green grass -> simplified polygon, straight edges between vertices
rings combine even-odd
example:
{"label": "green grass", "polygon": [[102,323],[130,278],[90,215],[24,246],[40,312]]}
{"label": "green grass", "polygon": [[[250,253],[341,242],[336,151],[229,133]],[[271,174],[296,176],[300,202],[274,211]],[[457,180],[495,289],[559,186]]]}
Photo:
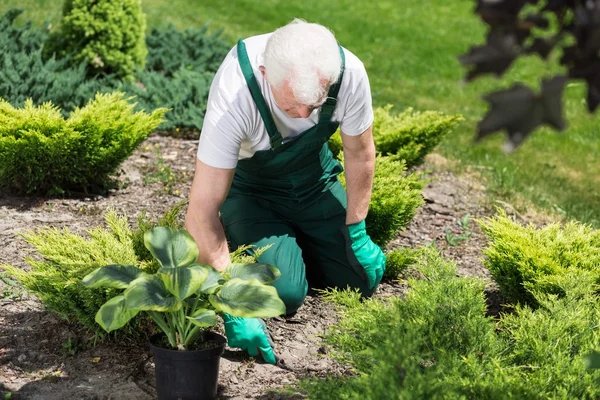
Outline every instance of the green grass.
{"label": "green grass", "polygon": [[[275,0],[203,0],[144,0],[144,6],[150,27],[163,26],[170,22],[181,28],[208,23],[217,28],[222,28],[232,44],[239,37],[267,32],[297,17],[327,25],[335,32],[339,41],[362,59],[370,75],[375,105],[393,104],[398,112],[409,106],[419,110],[429,109],[463,114],[467,120],[441,144],[440,153],[459,162],[459,170],[472,167],[479,171],[491,194],[510,202],[529,202],[567,217],[600,226],[600,195],[596,188],[600,181],[600,116],[589,116],[585,111],[583,85],[576,83],[567,87],[565,105],[570,126],[566,134],[560,135],[546,129],[540,130],[514,154],[504,154],[501,149],[502,140],[500,136],[476,145],[472,141],[477,121],[485,113],[486,105],[481,99],[482,94],[494,88],[505,87],[518,80],[537,84],[537,77],[548,73],[549,68],[533,57],[519,62],[502,81],[487,77],[466,86],[461,81],[465,73],[456,58],[471,46],[483,42],[484,27],[471,12],[475,2],[471,0],[424,0],[418,1],[404,0],[365,2],[346,0],[287,2]],[[0,11],[18,6],[28,10],[22,20],[31,19],[37,23],[47,20],[57,23],[62,2],[57,0],[3,0]]]}

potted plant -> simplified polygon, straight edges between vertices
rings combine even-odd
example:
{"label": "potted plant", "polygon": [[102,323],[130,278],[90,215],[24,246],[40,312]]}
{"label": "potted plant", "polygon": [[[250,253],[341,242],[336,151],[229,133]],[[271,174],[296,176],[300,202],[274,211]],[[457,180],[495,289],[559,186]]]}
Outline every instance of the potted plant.
{"label": "potted plant", "polygon": [[155,358],[156,374],[156,386],[159,399],[211,399],[216,397],[219,362],[226,341],[224,337],[210,330],[217,322],[217,312],[225,313],[239,317],[274,317],[285,313],[285,306],[270,283],[279,278],[279,271],[271,265],[256,263],[243,264],[233,263],[222,273],[207,265],[198,265],[198,248],[192,237],[185,230],[165,227],[155,227],[144,234],[145,245],[161,266],[155,274],[146,273],[134,265],[110,265],[99,268],[84,277],[83,283],[90,287],[107,287],[125,289],[122,293],[107,301],[97,312],[95,320],[108,332],[121,328],[141,311],[145,311],[162,332],[151,338],[151,349]]}

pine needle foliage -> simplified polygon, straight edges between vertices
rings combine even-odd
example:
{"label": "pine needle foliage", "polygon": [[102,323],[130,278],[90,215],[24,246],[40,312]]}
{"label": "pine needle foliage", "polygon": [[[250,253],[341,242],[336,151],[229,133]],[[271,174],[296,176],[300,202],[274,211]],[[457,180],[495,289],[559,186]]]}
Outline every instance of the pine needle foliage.
{"label": "pine needle foliage", "polygon": [[411,167],[422,162],[425,156],[435,148],[441,141],[459,122],[464,121],[463,117],[459,115],[448,115],[435,111],[416,112],[410,107],[398,115],[391,114],[392,105],[374,109],[374,123],[373,127],[375,144],[378,151],[385,155],[391,155],[405,161],[407,166]]}
{"label": "pine needle foliage", "polygon": [[[370,205],[366,221],[366,225],[369,235],[374,242],[383,248],[395,237],[399,230],[405,227],[413,218],[417,210],[424,202],[421,194],[425,183],[415,174],[406,174],[406,167],[404,161],[384,156],[377,156],[376,161],[375,172]],[[343,185],[346,186],[345,176],[343,173],[338,176]],[[343,152],[338,156],[343,164]]]}
{"label": "pine needle foliage", "polygon": [[591,272],[600,282],[600,231],[577,222],[570,222],[564,225],[554,224],[539,228],[533,225],[524,226],[512,220],[501,210],[497,216],[480,221],[480,225],[489,238],[488,247],[483,251],[486,257],[484,263],[506,298],[511,301],[536,306],[534,291],[564,295],[562,290],[564,278],[570,272]]}
{"label": "pine needle foliage", "polygon": [[417,261],[419,250],[408,247],[400,247],[386,253],[386,269],[383,276],[387,279],[396,279]]}
{"label": "pine needle foliage", "polygon": [[379,156],[376,161],[376,167],[370,204],[366,222],[369,234],[374,242],[384,248],[396,235],[401,229],[405,228],[413,218],[418,208],[423,204],[422,191],[425,183],[415,174],[406,174],[406,166],[404,162],[395,160],[389,157]]}
{"label": "pine needle foliage", "polygon": [[138,217],[136,229],[131,234],[133,249],[138,259],[149,264],[147,269],[152,273],[156,272],[160,267],[158,262],[146,247],[144,241],[144,236],[146,232],[155,227],[160,226],[164,226],[178,229],[183,227],[183,213],[187,204],[187,200],[182,200],[169,209],[158,218],[151,218],[146,211],[142,211]]}
{"label": "pine needle foliage", "polygon": [[76,192],[104,192],[111,184],[110,177],[118,167],[161,122],[165,109],[159,109],[149,114],[133,111],[134,106],[127,101],[122,93],[99,94],[83,108],[77,109],[65,121],[59,109],[48,103],[35,107],[30,99],[22,109],[15,108],[5,101],[0,100],[0,187],[17,192],[31,194],[52,195]]}
{"label": "pine needle foliage", "polygon": [[[5,13],[0,19],[0,80],[0,97],[17,107],[22,107],[29,98],[38,106],[49,101],[56,105],[66,117],[77,108],[85,106],[97,93],[109,93],[117,90],[126,93],[126,97],[136,96],[136,111],[151,111],[161,107],[169,108],[164,121],[158,128],[163,134],[196,139],[202,125],[211,81],[214,73],[230,47],[221,37],[219,32],[208,33],[208,26],[178,32],[172,25],[164,29],[153,29],[146,39],[148,50],[146,68],[135,67],[135,81],[121,79],[116,72],[90,73],[89,63],[78,59],[63,48],[64,38],[59,39],[56,31],[49,40],[47,30],[31,27],[30,23],[18,27],[13,23],[23,10],[13,9]],[[53,54],[61,55],[57,59]]]}
{"label": "pine needle foliage", "polygon": [[105,214],[106,227],[97,227],[82,233],[75,232],[67,228],[62,229],[47,227],[21,234],[26,242],[32,245],[38,257],[27,257],[26,261],[32,268],[27,271],[8,265],[0,266],[17,279],[23,287],[38,296],[47,309],[57,314],[68,321],[80,323],[88,329],[101,336],[105,333],[94,320],[97,310],[108,300],[116,295],[119,291],[115,289],[90,289],[81,284],[82,278],[95,269],[105,265],[115,264],[138,265],[138,258],[134,251],[131,232],[126,217],[120,216],[112,209]]}
{"label": "pine needle foliage", "polygon": [[30,53],[37,51],[40,49],[46,36],[42,30],[38,29],[31,29],[31,21],[19,27],[14,25],[14,22],[20,14],[24,13],[24,9],[9,9],[0,19],[0,54],[8,54],[21,52]]}
{"label": "pine needle foliage", "polygon": [[[186,205],[186,201],[180,201],[157,218],[149,217],[145,211],[140,214],[137,227],[132,229],[126,216],[120,215],[113,209],[109,209],[104,217],[106,224],[81,232],[76,232],[66,228],[62,229],[47,227],[23,233],[24,240],[33,247],[34,255],[25,260],[31,268],[26,270],[9,265],[0,265],[0,270],[17,279],[22,287],[36,295],[48,310],[71,322],[80,324],[102,338],[106,333],[94,320],[97,312],[104,303],[119,293],[120,289],[101,288],[91,289],[81,283],[83,277],[99,267],[112,264],[133,265],[149,273],[155,273],[159,268],[153,257],[143,244],[144,233],[156,226],[166,226],[180,229],[183,225],[182,214]],[[242,246],[230,254],[232,262],[249,263],[254,262],[268,247],[253,249],[249,246]],[[140,334],[139,329],[143,321],[141,317],[129,323],[127,329],[116,331],[116,335]]]}
{"label": "pine needle foliage", "polygon": [[[465,119],[459,115],[446,115],[440,112],[433,111],[417,112],[410,108],[396,115],[391,112],[392,105],[374,108],[373,134],[376,150],[380,154],[393,157],[399,160],[403,160],[409,168],[421,163],[426,155],[432,151],[449,132],[460,122]],[[329,140],[329,147],[336,157],[344,149],[339,129]]]}
{"label": "pine needle foliage", "polygon": [[369,400],[384,399],[571,399],[598,398],[600,388],[595,382],[600,373],[586,369],[583,356],[599,345],[598,316],[600,309],[597,297],[590,288],[595,286],[592,274],[588,272],[581,277],[573,275],[563,282],[564,297],[538,292],[534,294],[541,307],[534,309],[527,306],[519,306],[496,322],[485,315],[484,283],[481,279],[456,277],[456,265],[442,259],[434,247],[426,247],[420,252],[415,269],[420,277],[408,280],[411,288],[405,299],[372,299],[361,302],[359,294],[347,291],[332,291],[325,297],[337,304],[341,317],[339,324],[333,327],[325,337],[333,349],[332,356],[355,367],[356,376],[352,378],[303,381],[301,386],[312,400],[336,398]]}
{"label": "pine needle foliage", "polygon": [[[184,129],[187,135],[182,135],[188,139],[197,138],[203,124],[210,85],[214,74],[210,72],[195,71],[182,68],[173,73],[170,78],[161,73],[153,71],[142,71],[138,73],[139,83],[125,85],[124,90],[129,94],[136,96],[137,110],[152,110],[162,107],[170,109],[165,115],[165,121],[157,128],[162,131],[172,131],[177,128]],[[172,132],[168,134],[175,136]]]}
{"label": "pine needle foliage", "polygon": [[61,57],[68,55],[75,64],[85,63],[90,77],[99,73],[115,75],[126,80],[132,80],[136,69],[144,67],[147,51],[144,34],[145,34],[146,19],[141,6],[141,0],[65,0],[63,8],[63,17],[57,30],[50,35],[45,47],[45,52],[49,57],[54,55]]}
{"label": "pine needle foliage", "polygon": [[166,28],[161,29],[153,28],[146,38],[148,50],[146,69],[160,73],[166,77],[172,77],[181,69],[198,72],[216,72],[224,57],[231,48],[221,37],[221,31],[209,32],[209,26],[205,25],[195,29],[178,30],[170,23]]}

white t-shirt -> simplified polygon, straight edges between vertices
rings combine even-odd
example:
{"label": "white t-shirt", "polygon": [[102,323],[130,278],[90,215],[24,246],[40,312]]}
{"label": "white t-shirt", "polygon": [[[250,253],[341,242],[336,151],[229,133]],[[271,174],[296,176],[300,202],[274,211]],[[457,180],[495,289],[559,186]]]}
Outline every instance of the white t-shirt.
{"label": "white t-shirt", "polygon": [[[240,68],[237,53],[237,45],[227,55],[217,72],[211,85],[206,112],[199,142],[198,159],[211,167],[230,169],[235,168],[239,159],[250,158],[257,151],[270,149],[270,140],[258,109],[255,104]],[[345,69],[332,120],[340,122],[340,128],[344,134],[354,136],[359,135],[369,128],[373,121],[372,103],[369,82],[363,63],[351,52],[345,49]],[[265,34],[244,39],[249,59],[256,79],[278,129],[285,141],[290,139],[315,125],[318,121],[320,108],[313,111],[309,118],[292,118],[279,108],[275,102],[268,84],[259,69],[262,64],[264,50],[270,34]]]}

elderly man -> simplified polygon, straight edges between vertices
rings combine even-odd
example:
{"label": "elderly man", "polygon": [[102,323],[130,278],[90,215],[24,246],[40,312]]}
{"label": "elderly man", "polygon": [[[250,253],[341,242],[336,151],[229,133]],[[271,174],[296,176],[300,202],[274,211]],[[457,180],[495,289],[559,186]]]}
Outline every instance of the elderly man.
{"label": "elderly man", "polygon": [[[358,288],[365,297],[374,293],[385,269],[385,255],[366,233],[364,221],[368,212],[374,171],[375,151],[372,133],[373,114],[369,82],[364,66],[356,56],[339,45],[331,32],[321,25],[296,20],[272,33],[240,40],[225,58],[213,80],[200,139],[195,172],[186,219],[186,228],[198,243],[202,261],[221,271],[230,263],[229,251],[245,243],[260,247],[271,245],[258,261],[278,267],[282,275],[274,284],[290,315],[303,304],[309,286]],[[255,357],[259,351],[268,363],[277,362],[263,321],[252,318],[240,318],[224,315],[224,323],[229,346],[243,348]],[[342,135],[347,192],[336,177],[343,169],[328,148],[327,141],[339,127]]]}

